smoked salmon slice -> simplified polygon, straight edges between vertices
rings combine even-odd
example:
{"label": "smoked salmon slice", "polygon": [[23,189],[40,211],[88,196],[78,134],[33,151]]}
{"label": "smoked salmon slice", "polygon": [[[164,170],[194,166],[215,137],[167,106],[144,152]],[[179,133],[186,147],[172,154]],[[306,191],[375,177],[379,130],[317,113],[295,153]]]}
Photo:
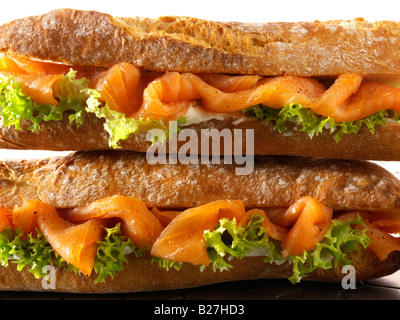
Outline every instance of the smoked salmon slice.
{"label": "smoked salmon slice", "polygon": [[53,91],[53,85],[65,75],[63,74],[56,74],[52,75],[46,75],[42,76],[30,75],[15,75],[14,78],[22,84],[22,90],[24,94],[32,98],[35,102],[40,103],[51,105],[58,105],[59,101],[55,99]]}
{"label": "smoked salmon slice", "polygon": [[[122,112],[135,118],[151,118],[169,120],[175,120],[182,116],[185,116],[189,107],[201,103],[201,107],[209,111],[221,113],[228,113],[238,111],[248,107],[263,103],[269,106],[279,108],[291,102],[307,103],[323,94],[325,88],[321,83],[314,79],[288,76],[263,79],[258,76],[233,76],[217,74],[204,74],[196,75],[188,73],[182,74],[175,72],[168,72],[148,83],[143,92],[141,106],[130,107],[127,102],[120,98],[126,96],[125,92],[112,92],[111,87],[122,81],[122,88],[133,93],[138,90],[136,80],[129,85],[123,81],[121,77],[112,77],[116,72],[107,72],[97,80],[94,87],[102,93],[102,98],[113,110]],[[109,70],[117,70],[121,67],[117,65]],[[103,86],[107,87],[107,90],[103,90]]]}
{"label": "smoked salmon slice", "polygon": [[260,209],[252,209],[248,211],[247,211],[241,219],[238,225],[242,227],[246,225],[252,215],[258,215],[262,217],[263,217],[263,223],[262,221],[263,227],[267,233],[270,237],[279,241],[283,241],[289,231],[289,229],[278,225],[270,221],[264,210]]}
{"label": "smoked salmon slice", "polygon": [[[344,106],[344,105],[349,98],[350,97],[357,92],[364,78],[355,74],[345,74],[340,76],[339,76],[332,86],[325,91],[314,103],[310,102],[307,106],[317,113],[324,116],[333,118],[334,119],[338,119],[338,116],[346,112],[348,108]],[[342,110],[337,110],[339,108]]]}
{"label": "smoked salmon slice", "polygon": [[307,106],[317,113],[323,116],[332,118],[337,122],[345,121],[347,122],[362,119],[381,110],[391,110],[400,111],[400,89],[381,83],[369,81],[363,81],[361,76],[353,74],[346,74],[338,77],[334,84],[313,104],[312,102]]}
{"label": "smoked salmon slice", "polygon": [[[96,201],[86,205],[65,211],[62,215],[51,205],[35,200],[24,201],[21,207],[16,206],[13,210],[0,208],[0,232],[6,227],[21,228],[25,236],[39,230],[57,253],[69,263],[73,265],[86,275],[90,275],[94,265],[98,241],[102,240],[104,232],[103,225],[115,224],[117,219],[122,221],[122,232],[129,237],[138,248],[150,248],[151,255],[179,262],[187,262],[199,265],[210,264],[203,232],[214,230],[220,219],[237,220],[239,228],[245,226],[254,214],[263,217],[263,226],[270,237],[281,242],[282,256],[301,255],[305,251],[313,250],[323,239],[332,222],[332,209],[311,197],[307,196],[300,198],[288,208],[256,209],[246,210],[243,202],[238,200],[220,200],[182,211],[162,210],[154,208],[150,211],[143,202],[136,198],[117,195]],[[354,226],[360,229],[367,228],[366,234],[371,240],[368,248],[374,252],[380,260],[385,260],[392,251],[400,251],[400,238],[394,237],[389,233],[400,233],[400,219],[394,212],[349,212],[334,218],[346,222],[360,214],[364,218],[365,225]]]}
{"label": "smoked salmon slice", "polygon": [[135,118],[148,118],[152,117],[157,120],[162,119],[165,121],[170,120],[176,120],[180,117],[186,115],[188,109],[191,105],[198,104],[193,101],[201,98],[190,81],[184,76],[176,72],[169,72],[149,83],[143,93],[143,102],[138,111],[132,116]]}
{"label": "smoked salmon slice", "polygon": [[384,231],[388,233],[396,234],[400,234],[400,221],[388,220],[377,220],[379,221],[372,222],[371,225],[372,226]]}
{"label": "smoked salmon slice", "polygon": [[140,106],[142,102],[140,88],[141,74],[138,68],[128,63],[122,63],[115,65],[106,71],[90,85],[100,92],[102,100],[106,101],[109,107],[113,110],[123,113],[128,116],[135,112]]}
{"label": "smoked salmon slice", "polygon": [[97,242],[101,240],[104,230],[101,225],[102,221],[99,219],[90,219],[81,224],[74,224],[62,218],[53,206],[37,201],[36,208],[37,223],[41,232],[52,247],[57,253],[69,263],[73,265],[86,275],[90,275],[94,265],[95,258],[97,247]]}
{"label": "smoked salmon slice", "polygon": [[316,246],[324,237],[331,224],[333,210],[329,207],[309,196],[305,196],[298,200],[287,209],[287,214],[292,215],[296,217],[295,223],[281,243],[282,250],[282,254],[285,258],[290,255],[300,255],[305,251],[313,250]]}
{"label": "smoked salmon slice", "polygon": [[168,225],[172,220],[176,218],[177,215],[181,213],[180,211],[162,210],[157,209],[159,208],[152,208],[151,211],[155,216],[163,225],[164,227]]}
{"label": "smoked salmon slice", "polygon": [[0,76],[7,77],[13,77],[16,81],[20,83],[22,88],[22,92],[36,102],[51,105],[58,105],[59,101],[55,99],[53,89],[53,85],[65,75],[63,74],[47,75],[43,75],[17,74],[9,73],[11,72],[0,71]]}
{"label": "smoked salmon slice", "polygon": [[238,91],[245,90],[249,89],[257,85],[262,78],[261,76],[253,75],[243,75],[233,76],[222,74],[197,74],[197,76],[201,78],[204,82],[213,87],[221,91],[230,93]]}
{"label": "smoked salmon slice", "polygon": [[[50,105],[58,105],[59,101],[57,99],[55,92],[53,92],[53,86],[66,74],[70,71],[71,66],[49,62],[37,61],[22,57],[2,55],[0,58],[0,76],[7,77],[12,77],[21,84],[23,93],[28,96],[34,101],[38,103]],[[92,68],[87,68],[77,67],[79,68],[72,68],[77,71],[77,78],[85,77],[86,76],[91,77],[95,74],[101,73]]]}
{"label": "smoked salmon slice", "polygon": [[372,214],[363,212],[350,212],[341,215],[335,219],[346,222],[352,219],[357,218],[357,214],[360,214],[363,218],[365,226],[358,225],[357,228],[362,229],[367,228],[366,234],[370,239],[371,241],[368,247],[370,250],[374,252],[381,261],[385,260],[391,252],[396,251],[400,251],[400,238],[393,236],[386,231],[385,230],[388,225],[395,226],[397,231],[398,221],[392,221],[392,223],[387,222],[390,220],[380,220],[385,222],[382,227],[380,223],[372,222],[372,223],[368,220],[368,216],[372,216],[376,214]]}
{"label": "smoked salmon slice", "polygon": [[13,224],[12,223],[12,210],[9,210],[4,208],[0,208],[0,232],[4,230],[7,227],[14,228]]}
{"label": "smoked salmon slice", "polygon": [[314,249],[317,243],[322,240],[331,223],[333,213],[332,209],[311,197],[306,196],[301,198],[288,208],[271,208],[266,211],[258,209],[249,210],[246,214],[258,214],[264,217],[263,225],[269,236],[277,240],[282,241],[281,248],[282,246],[284,256],[291,255],[298,255],[304,252],[304,250],[308,251]]}
{"label": "smoked salmon slice", "polygon": [[188,209],[176,216],[164,230],[154,244],[151,250],[151,255],[179,262],[189,262],[195,264],[206,265],[210,263],[203,234],[207,230],[213,231],[220,218],[227,218],[231,220],[234,218],[239,221],[245,213],[245,209],[244,204],[240,201],[225,201],[221,200],[197,207]]}
{"label": "smoked salmon slice", "polygon": [[0,70],[6,72],[22,74],[29,74],[29,72],[25,71],[23,67],[22,69],[15,60],[10,57],[6,55],[2,55],[1,57],[0,55]]}
{"label": "smoked salmon slice", "polygon": [[3,71],[20,74],[42,75],[59,74],[66,74],[72,66],[70,66],[63,64],[33,60],[20,56],[1,55],[0,58],[0,71]]}
{"label": "smoked salmon slice", "polygon": [[[354,74],[346,74],[340,75],[333,85],[326,89],[324,85],[315,79],[292,76],[282,76],[266,78],[255,76],[234,76],[215,74],[197,74],[169,72],[150,82],[144,90],[142,104],[129,111],[124,112],[135,118],[147,118],[152,117],[156,119],[175,120],[186,114],[189,107],[193,105],[199,106],[206,110],[218,113],[232,113],[255,105],[262,104],[272,108],[281,108],[290,103],[300,104],[304,108],[308,108],[321,115],[339,122],[347,122],[362,119],[381,110],[391,110],[400,111],[400,89],[381,83],[369,81],[364,81],[362,76]],[[113,106],[113,97],[109,97],[106,102]],[[121,110],[116,105],[113,110]],[[136,90],[134,85],[131,90]]]}
{"label": "smoked salmon slice", "polygon": [[65,214],[66,219],[73,222],[82,221],[95,218],[107,219],[112,218],[118,218],[122,220],[121,230],[124,235],[128,236],[136,247],[143,248],[151,246],[156,240],[164,228],[160,221],[155,216],[147,207],[143,202],[135,198],[117,195],[105,198],[80,207],[75,208]]}
{"label": "smoked salmon slice", "polygon": [[[87,77],[90,81],[90,87],[99,91],[102,99],[111,109],[137,119],[175,120],[186,115],[190,106],[199,106],[206,110],[218,113],[231,113],[260,104],[273,108],[281,108],[290,103],[300,104],[304,108],[308,108],[320,115],[342,123],[362,119],[381,110],[392,110],[400,112],[400,89],[375,81],[368,81],[358,74],[341,74],[328,89],[316,79],[293,76],[281,76],[265,78],[251,75],[197,74],[170,72],[162,74],[143,71],[128,63],[119,63],[106,70],[80,67],[73,67],[78,73],[78,78]],[[72,67],[67,65],[33,60],[18,56],[1,55],[0,60],[0,71],[2,75],[12,75],[22,84],[23,92],[39,103],[54,105],[58,104],[51,87]]]}
{"label": "smoked salmon slice", "polygon": [[295,222],[292,228],[282,227],[271,222],[263,209],[252,209],[246,212],[242,201],[218,201],[194,208],[188,209],[176,216],[164,230],[151,249],[151,255],[175,261],[206,265],[210,263],[204,239],[204,230],[214,230],[220,218],[226,218],[230,220],[236,219],[239,226],[244,226],[252,215],[256,214],[263,217],[263,225],[269,236],[281,242],[283,256],[303,254],[304,250],[308,251],[315,248],[317,243],[321,241],[331,224],[332,216],[332,209],[310,197],[303,197],[287,209],[288,215],[295,216]]}
{"label": "smoked salmon slice", "polygon": [[21,228],[21,229],[25,235],[32,233],[35,234],[37,230],[35,230],[38,226],[37,221],[37,217],[36,215],[40,205],[41,207],[43,203],[33,200],[24,201],[21,207],[16,206],[12,211],[12,222],[15,228]]}
{"label": "smoked salmon slice", "polygon": [[382,261],[386,259],[391,252],[396,251],[400,251],[400,239],[392,236],[386,232],[377,228],[373,227],[371,224],[367,223],[367,228],[366,235],[370,238],[371,242],[368,248],[374,252],[378,257]]}
{"label": "smoked salmon slice", "polygon": [[289,103],[294,102],[302,104],[307,103],[313,99],[318,97],[324,92],[325,88],[321,83],[314,79],[289,76],[267,78],[259,81],[258,85],[250,89],[233,92],[223,92],[207,84],[197,76],[192,74],[185,74],[191,81],[201,97],[201,106],[209,111],[220,113],[228,113],[237,111],[259,104],[264,104],[273,108],[280,108]]}
{"label": "smoked salmon slice", "polygon": [[[10,224],[14,228],[20,228],[23,232],[23,238],[30,234],[36,235],[36,227],[41,231],[54,250],[64,259],[69,263],[73,265],[86,275],[90,274],[93,267],[97,246],[97,241],[101,240],[104,229],[102,228],[100,219],[91,219],[81,224],[76,225],[62,218],[54,207],[40,201],[32,200],[24,201],[22,207],[15,207],[10,214],[12,214]],[[3,214],[7,214],[7,209],[0,209],[0,222],[3,221]]]}

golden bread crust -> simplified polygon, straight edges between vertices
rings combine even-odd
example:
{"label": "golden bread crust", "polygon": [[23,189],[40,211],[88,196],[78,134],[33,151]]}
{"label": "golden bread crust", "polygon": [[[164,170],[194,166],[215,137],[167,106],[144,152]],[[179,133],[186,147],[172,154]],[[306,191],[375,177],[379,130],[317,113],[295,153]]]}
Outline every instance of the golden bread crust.
{"label": "golden bread crust", "polygon": [[[292,276],[292,265],[287,262],[281,265],[267,263],[263,261],[264,257],[246,257],[240,260],[234,259],[228,263],[234,265],[232,270],[220,272],[215,272],[209,267],[201,272],[199,266],[185,263],[179,271],[172,269],[167,271],[150,262],[150,258],[147,254],[139,258],[132,255],[127,256],[128,263],[124,264],[124,270],[116,273],[114,278],[107,278],[105,282],[94,284],[95,274],[88,277],[63,270],[56,270],[55,289],[48,289],[42,286],[42,279],[37,279],[25,268],[21,271],[16,270],[16,264],[10,263],[8,267],[0,267],[0,290],[19,291],[42,291],[51,290],[59,292],[82,293],[115,293],[132,292],[153,291],[196,287],[228,281],[260,279],[283,279]],[[368,250],[361,254],[353,255],[354,266],[356,271],[356,280],[360,281],[385,276],[396,271],[400,264],[400,252],[394,252],[384,261],[380,262],[372,252]],[[340,281],[346,275],[341,272],[341,265],[336,268],[328,270],[319,269],[304,280],[323,281]]]}
{"label": "golden bread crust", "polygon": [[21,195],[27,200],[32,199],[41,200],[60,209],[75,207],[116,194],[135,197],[143,201],[148,207],[185,208],[196,206],[219,200],[233,199],[242,200],[247,208],[287,207],[303,196],[311,196],[336,210],[367,210],[371,211],[398,210],[400,206],[400,183],[391,173],[376,164],[360,161],[262,156],[254,158],[254,170],[248,175],[237,175],[235,164],[205,164],[199,160],[198,164],[150,164],[146,158],[146,154],[126,151],[94,151],[73,153],[69,155],[41,160],[13,160],[0,162],[0,206],[10,208],[22,204]]}
{"label": "golden bread crust", "polygon": [[[334,136],[326,130],[311,139],[307,133],[298,131],[288,125],[288,130],[282,134],[271,125],[266,126],[263,121],[257,119],[245,121],[235,124],[229,119],[223,120],[214,119],[183,127],[189,129],[193,129],[197,133],[198,141],[198,151],[201,152],[201,131],[215,129],[220,133],[223,129],[229,129],[232,137],[231,149],[235,151],[233,144],[234,130],[239,128],[242,135],[242,154],[247,154],[246,149],[246,129],[254,130],[254,155],[282,155],[329,158],[367,160],[400,161],[400,125],[396,123],[388,123],[384,126],[376,126],[374,135],[364,126],[358,134],[344,134],[338,143],[334,140]],[[7,149],[19,149],[65,151],[85,151],[114,149],[109,146],[108,135],[103,126],[104,120],[98,118],[93,114],[86,114],[83,123],[79,128],[69,122],[68,116],[64,116],[63,121],[41,121],[39,133],[27,129],[31,126],[30,120],[21,121],[22,130],[17,130],[13,127],[0,126],[0,148]],[[130,134],[127,140],[117,142],[122,150],[146,152],[152,143],[146,140],[146,133]],[[177,151],[189,141],[190,140],[177,141]],[[224,139],[221,139],[220,149],[215,150],[224,154]],[[166,150],[168,153],[169,147],[167,142]],[[210,148],[214,146],[210,140]]]}
{"label": "golden bread crust", "polygon": [[225,22],[209,21],[195,18],[167,16],[155,19],[147,18],[127,18],[115,17],[99,12],[68,9],[59,9],[40,16],[27,17],[4,24],[0,28],[0,51],[20,54],[34,58],[57,61],[70,64],[109,67],[118,62],[128,62],[145,69],[160,71],[174,71],[198,73],[207,72],[241,74],[319,76],[334,76],[349,72],[364,75],[387,75],[400,74],[400,23],[392,21],[367,22],[361,19],[328,21],[255,23]]}
{"label": "golden bread crust", "polygon": [[[12,160],[0,162],[0,206],[10,208],[21,204],[21,194],[25,200],[34,199],[42,200],[60,209],[78,206],[115,194],[120,194],[137,197],[150,207],[186,207],[195,206],[222,199],[241,199],[247,207],[277,207],[288,206],[301,196],[310,195],[337,210],[397,211],[399,207],[399,181],[387,171],[377,165],[363,161],[257,156],[253,174],[246,176],[235,175],[234,165],[200,165],[148,164],[144,154],[126,151],[93,151],[72,153],[66,156],[37,160]],[[289,278],[292,273],[292,265],[285,263],[281,265],[266,263],[262,257],[247,257],[240,260],[232,259],[233,270],[224,272],[214,272],[210,267],[200,273],[199,266],[184,264],[180,271],[172,270],[168,272],[150,263],[150,258],[148,254],[140,258],[129,255],[123,270],[103,283],[94,284],[95,274],[88,277],[61,270],[56,271],[56,291],[83,293],[107,293],[161,290],[185,288],[236,280]],[[391,253],[382,263],[371,250],[362,250],[351,257],[358,281],[387,275],[399,269],[400,261],[400,252]],[[18,272],[15,264],[11,263],[8,267],[0,267],[0,290],[31,291],[44,291],[41,279],[37,279],[25,269]],[[344,277],[340,266],[330,270],[317,270],[306,279],[320,281],[339,281]]]}
{"label": "golden bread crust", "polygon": [[[385,21],[370,23],[362,20],[313,22],[249,24],[237,22],[217,22],[185,17],[137,18],[120,18],[97,12],[60,9],[41,16],[23,18],[0,26],[0,52],[18,54],[32,58],[86,66],[109,67],[120,62],[129,62],[140,68],[157,71],[173,71],[199,73],[257,74],[266,76],[291,75],[319,77],[334,76],[349,72],[365,75],[400,75],[400,23]],[[21,204],[21,198],[42,200],[60,209],[74,207],[116,194],[138,197],[149,207],[190,207],[222,199],[240,199],[249,207],[287,207],[301,196],[310,195],[337,210],[398,211],[400,204],[399,198],[400,182],[380,167],[367,162],[357,161],[304,159],[284,157],[256,157],[256,165],[251,176],[235,176],[234,165],[150,165],[143,154],[127,151],[93,151],[74,153],[69,156],[35,161],[4,161],[0,163],[0,206],[10,208]],[[185,288],[233,280],[288,278],[293,267],[287,263],[280,265],[265,263],[262,257],[250,257],[232,261],[234,269],[228,272],[213,272],[210,267],[201,273],[198,266],[185,263],[180,271],[172,270],[168,272],[150,263],[149,255],[139,258],[130,255],[124,270],[104,283],[94,284],[95,274],[89,278],[62,270],[57,271],[56,292],[103,293],[145,291]],[[255,154],[286,155],[356,159],[400,160],[400,126],[394,124],[378,127],[374,136],[365,130],[357,135],[348,135],[338,144],[326,133],[309,140],[306,134],[291,130],[282,135],[260,121],[246,120],[234,126],[231,121],[211,120],[188,127],[198,131],[204,128],[255,129]],[[0,127],[0,147],[7,148],[61,150],[87,150],[110,149],[102,121],[89,114],[79,129],[63,121],[42,123],[40,133]],[[358,281],[390,274],[400,267],[400,252],[394,252],[382,263],[369,249],[352,256]],[[25,268],[21,273],[12,262],[8,268],[0,267],[0,290],[43,291],[42,280],[37,280]],[[144,134],[131,136],[120,144],[124,150],[146,151],[149,146]],[[322,281],[340,281],[343,276],[338,268],[330,270],[318,270],[308,279]],[[30,125],[25,121],[22,126],[26,128]]]}
{"label": "golden bread crust", "polygon": [[[34,58],[78,65],[109,67],[119,62],[130,62],[139,67],[151,70],[201,73],[205,72],[270,75],[331,76],[352,72],[372,77],[395,76],[400,74],[400,24],[392,21],[367,22],[360,19],[348,21],[323,21],[288,23],[267,23],[257,24],[234,22],[218,22],[185,17],[135,18],[121,18],[94,11],[82,11],[70,9],[59,9],[44,15],[22,18],[0,26],[0,52],[15,53]],[[229,119],[208,121],[188,126],[198,131],[202,129],[254,129],[254,154],[286,155],[391,161],[400,161],[400,126],[396,124],[387,124],[372,134],[365,128],[358,134],[346,134],[338,144],[329,133],[324,132],[310,139],[307,134],[293,129],[282,134],[260,121],[248,119],[236,125]],[[107,133],[103,130],[103,121],[89,113],[80,129],[68,123],[68,119],[58,122],[42,122],[40,133],[33,133],[25,129],[31,125],[27,120],[22,126],[24,131],[0,126],[0,148],[36,149],[41,150],[100,150],[109,149]],[[146,134],[132,135],[120,144],[125,150],[146,151],[150,144],[145,138]]]}

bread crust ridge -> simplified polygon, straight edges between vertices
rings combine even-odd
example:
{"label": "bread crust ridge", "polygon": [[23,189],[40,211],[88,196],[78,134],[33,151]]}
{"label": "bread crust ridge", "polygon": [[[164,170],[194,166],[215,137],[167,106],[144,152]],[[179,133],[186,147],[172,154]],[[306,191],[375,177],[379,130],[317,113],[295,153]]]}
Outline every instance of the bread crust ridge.
{"label": "bread crust ridge", "polygon": [[247,175],[237,175],[236,164],[208,164],[200,161],[194,164],[155,163],[149,163],[146,154],[126,151],[94,151],[73,153],[69,155],[39,160],[13,160],[0,162],[0,206],[11,209],[16,205],[22,205],[21,195],[26,200],[32,199],[44,201],[60,209],[80,206],[115,194],[136,197],[145,203],[148,207],[173,208],[185,208],[202,205],[216,200],[242,200],[247,208],[288,207],[302,196],[311,196],[336,210],[346,210],[391,211],[400,209],[400,183],[392,174],[383,168],[371,162],[328,159],[262,156],[254,158],[254,170]]}
{"label": "bread crust ridge", "polygon": [[[8,267],[0,267],[0,291],[49,291],[75,293],[93,293],[97,294],[154,291],[190,288],[230,281],[266,279],[284,279],[292,276],[292,265],[288,263],[280,265],[264,262],[264,257],[247,257],[230,261],[234,268],[228,271],[215,272],[209,267],[201,272],[199,266],[185,263],[179,271],[172,269],[167,271],[151,263],[150,256],[146,254],[142,257],[136,257],[132,254],[127,256],[128,262],[124,264],[124,270],[117,272],[113,278],[108,278],[103,282],[94,284],[97,275],[93,274],[89,277],[63,270],[56,270],[54,284],[56,289],[50,289],[42,285],[42,279],[37,279],[25,268],[21,271],[17,271],[16,264],[10,263]],[[400,263],[400,252],[393,252],[386,260],[379,262],[371,251],[367,251],[358,257],[354,257],[357,281],[361,281],[388,275],[397,270]],[[303,280],[338,282],[345,276],[339,267],[334,269],[324,270],[319,270]]]}
{"label": "bread crust ridge", "polygon": [[268,76],[293,75],[312,77],[321,76],[337,76],[347,72],[365,75],[400,75],[400,23],[392,21],[367,22],[362,19],[325,21],[252,23],[210,21],[189,17],[168,16],[156,18],[135,18],[115,17],[100,12],[69,9],[58,9],[42,15],[18,19],[0,26],[0,52],[19,54],[33,58],[77,65],[108,67],[120,62],[128,62],[145,69],[157,71],[173,71],[199,73],[255,74]]}
{"label": "bread crust ridge", "polygon": [[[209,150],[202,150],[202,130],[207,132],[214,128],[218,134],[228,129],[232,139],[226,142],[233,154],[264,155],[278,155],[365,160],[390,161],[400,161],[400,125],[396,123],[387,123],[383,126],[376,126],[373,134],[365,126],[356,134],[351,133],[342,135],[340,141],[336,142],[333,135],[327,129],[311,138],[306,132],[302,132],[289,124],[286,132],[280,133],[271,122],[267,127],[261,119],[247,119],[237,124],[229,119],[223,120],[213,119],[182,127],[185,129],[194,130],[198,138],[197,151],[202,154],[226,154],[225,139],[220,139],[220,146],[215,146],[209,136]],[[21,130],[17,130],[13,127],[0,126],[0,148],[7,149],[17,149],[67,151],[113,150],[114,148],[109,145],[109,135],[104,129],[104,120],[90,113],[85,115],[82,125],[78,129],[75,124],[70,124],[67,115],[60,121],[41,121],[39,133],[28,129],[32,124],[30,120],[21,120]],[[122,150],[147,152],[152,143],[145,132],[131,134],[127,139],[117,142]],[[171,137],[177,141],[177,153],[184,146],[191,142],[187,138],[179,141],[176,135]],[[241,148],[235,149],[234,142],[235,130],[241,134],[242,142]],[[166,152],[171,151],[167,140],[165,148]],[[252,134],[247,136],[248,129]]]}

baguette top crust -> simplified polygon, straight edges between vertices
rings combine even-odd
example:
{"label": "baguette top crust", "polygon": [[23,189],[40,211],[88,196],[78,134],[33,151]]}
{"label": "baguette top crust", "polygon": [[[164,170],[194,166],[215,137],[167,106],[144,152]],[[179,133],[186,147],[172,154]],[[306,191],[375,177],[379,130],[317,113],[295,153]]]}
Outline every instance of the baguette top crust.
{"label": "baguette top crust", "polygon": [[59,209],[77,207],[115,194],[135,197],[143,201],[148,207],[173,208],[188,208],[219,200],[241,200],[247,208],[288,207],[302,196],[311,196],[336,210],[398,211],[400,207],[400,183],[393,175],[381,167],[370,162],[360,161],[287,157],[256,157],[253,172],[248,175],[237,175],[233,164],[150,164],[146,158],[146,154],[127,151],[93,151],[72,153],[70,155],[39,160],[13,160],[0,162],[0,207],[12,208],[16,205],[22,205],[21,195],[25,200],[35,199],[43,201]]}
{"label": "baguette top crust", "polygon": [[0,52],[18,54],[38,59],[49,60],[75,65],[106,67],[122,62],[128,62],[148,70],[205,73],[254,74],[269,76],[289,75],[308,76],[336,76],[347,72],[365,75],[400,75],[400,23],[392,21],[367,22],[362,19],[326,21],[253,23],[207,21],[198,18],[169,16],[157,18],[133,18],[115,17],[95,11],[82,11],[71,9],[58,9],[43,15],[18,19],[0,26]]}

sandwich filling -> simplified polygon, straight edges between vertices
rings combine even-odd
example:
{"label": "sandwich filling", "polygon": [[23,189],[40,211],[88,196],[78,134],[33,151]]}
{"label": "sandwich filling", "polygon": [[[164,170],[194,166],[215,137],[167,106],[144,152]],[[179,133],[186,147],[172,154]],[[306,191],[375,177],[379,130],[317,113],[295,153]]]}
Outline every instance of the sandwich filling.
{"label": "sandwich filling", "polygon": [[76,208],[58,209],[41,201],[35,200],[24,201],[21,207],[0,210],[0,264],[4,267],[16,262],[18,270],[26,268],[37,278],[44,277],[43,267],[50,264],[62,269],[88,275],[95,274],[94,282],[101,282],[123,269],[127,254],[142,255],[147,251],[152,257],[152,263],[168,270],[172,268],[179,270],[184,262],[198,265],[200,269],[211,268],[215,271],[224,271],[232,269],[231,260],[244,258],[255,254],[264,256],[265,263],[290,263],[293,267],[293,273],[289,279],[294,284],[318,268],[329,269],[352,264],[348,254],[367,247],[383,262],[392,251],[400,250],[400,239],[390,234],[400,233],[400,220],[390,213],[349,212],[333,212],[331,208],[308,196],[300,198],[288,208],[246,208],[241,200],[222,200],[183,210],[169,210],[158,208],[147,208],[143,202],[133,197],[115,195]]}
{"label": "sandwich filling", "polygon": [[288,124],[294,124],[297,130],[306,132],[311,138],[325,130],[331,133],[336,141],[340,140],[343,134],[359,132],[364,125],[373,134],[376,125],[385,125],[388,120],[397,121],[400,103],[400,89],[378,78],[373,81],[356,74],[343,74],[333,80],[319,80],[311,78],[292,76],[263,77],[255,75],[196,74],[172,72],[161,73],[141,70],[128,63],[117,64],[107,69],[87,68],[32,60],[18,56],[3,55],[0,59],[0,114],[6,127],[12,125],[21,130],[20,120],[32,120],[31,130],[40,130],[39,122],[44,121],[60,121],[67,112],[71,123],[75,122],[77,126],[84,125],[84,113],[92,113],[105,120],[104,128],[109,134],[109,145],[118,149],[118,141],[127,139],[130,134],[149,131],[156,128],[167,131],[169,120],[177,121],[180,127],[208,119],[229,119],[234,123],[250,118],[260,119],[267,125],[271,124],[281,132],[288,130]]}

